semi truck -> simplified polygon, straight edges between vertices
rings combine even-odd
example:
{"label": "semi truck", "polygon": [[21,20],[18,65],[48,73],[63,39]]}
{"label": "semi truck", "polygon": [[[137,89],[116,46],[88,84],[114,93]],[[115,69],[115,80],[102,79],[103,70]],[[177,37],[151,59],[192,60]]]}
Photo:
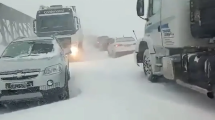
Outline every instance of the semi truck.
{"label": "semi truck", "polygon": [[55,36],[58,40],[64,49],[71,49],[72,52],[70,56],[70,61],[80,60],[81,54],[83,50],[83,37],[84,37],[80,20],[77,13],[76,6],[69,6],[55,5],[47,6],[41,5],[38,11],[37,10],[36,18],[33,22],[33,26],[35,34],[39,37],[45,37],[55,35]]}
{"label": "semi truck", "polygon": [[143,68],[144,73],[149,81],[154,82],[159,82],[160,78],[164,78],[168,80],[205,94],[210,98],[214,98],[215,86],[215,46],[214,42],[215,34],[215,10],[214,12],[215,4],[215,0],[150,0],[146,1],[142,0],[137,0],[136,8],[137,16],[144,20],[146,24],[144,29],[145,31],[143,38],[138,40],[136,46],[135,53],[135,57],[137,65]]}

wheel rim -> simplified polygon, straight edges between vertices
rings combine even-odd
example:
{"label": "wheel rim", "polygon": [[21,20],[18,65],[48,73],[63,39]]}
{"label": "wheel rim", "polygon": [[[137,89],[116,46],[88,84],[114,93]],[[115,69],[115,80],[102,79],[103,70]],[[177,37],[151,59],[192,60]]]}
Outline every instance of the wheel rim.
{"label": "wheel rim", "polygon": [[144,62],[143,63],[144,71],[147,77],[148,77],[152,74],[152,70],[149,56],[148,55],[144,55]]}

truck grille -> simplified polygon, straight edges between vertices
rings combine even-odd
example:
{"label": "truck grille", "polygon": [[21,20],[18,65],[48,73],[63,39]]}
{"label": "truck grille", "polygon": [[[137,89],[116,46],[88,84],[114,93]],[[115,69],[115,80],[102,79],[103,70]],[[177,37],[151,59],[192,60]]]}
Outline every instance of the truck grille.
{"label": "truck grille", "polygon": [[11,77],[4,77],[0,79],[4,80],[21,80],[30,79],[34,78],[38,76],[38,74],[34,75],[27,75],[20,77],[15,77],[17,76]]}
{"label": "truck grille", "polygon": [[[37,77],[39,73],[41,70],[39,69],[27,69],[23,70],[19,70],[11,71],[0,72],[1,81],[2,80],[20,80],[31,79]],[[18,74],[21,74],[21,76],[18,76]]]}
{"label": "truck grille", "polygon": [[21,73],[28,73],[39,72],[42,70],[38,69],[26,69],[22,70],[8,71],[0,72],[0,75],[7,75]]}

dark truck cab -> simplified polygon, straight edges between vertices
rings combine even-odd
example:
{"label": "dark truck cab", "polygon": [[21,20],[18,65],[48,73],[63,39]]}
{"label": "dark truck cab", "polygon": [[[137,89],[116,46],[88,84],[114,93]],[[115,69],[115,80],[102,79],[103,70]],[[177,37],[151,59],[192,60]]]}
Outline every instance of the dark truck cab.
{"label": "dark truck cab", "polygon": [[75,24],[77,18],[73,15],[73,10],[70,8],[60,8],[56,9],[52,8],[54,9],[46,9],[38,10],[36,16],[36,20],[32,21],[34,22],[33,26],[35,34],[40,37],[44,37],[53,35],[53,34],[57,33],[60,35],[72,35],[76,33],[78,31],[76,23]]}
{"label": "dark truck cab", "polygon": [[[76,55],[78,54],[74,53],[76,51],[80,51],[84,48],[82,48],[83,36],[81,29],[80,20],[77,16],[76,11],[76,7],[74,6],[68,7],[64,7],[61,5],[53,5],[49,7],[45,7],[44,5],[41,9],[37,11],[36,18],[33,22],[33,26],[34,32],[38,37],[49,37],[53,35],[55,35],[58,40],[61,44],[64,49],[70,49],[72,50],[75,46],[79,50],[71,51]],[[76,57],[76,56],[72,56],[71,54],[72,57]]]}

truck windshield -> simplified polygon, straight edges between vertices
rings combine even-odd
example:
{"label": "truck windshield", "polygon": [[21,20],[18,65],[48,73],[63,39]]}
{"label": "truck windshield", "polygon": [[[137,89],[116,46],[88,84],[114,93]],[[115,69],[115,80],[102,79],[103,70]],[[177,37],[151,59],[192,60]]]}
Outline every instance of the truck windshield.
{"label": "truck windshield", "polygon": [[39,16],[39,23],[38,28],[39,26],[39,31],[43,32],[54,31],[72,30],[73,30],[73,25],[74,27],[73,23],[74,23],[73,17],[69,14],[65,14],[67,15],[60,15],[44,16]]}
{"label": "truck windshield", "polygon": [[52,45],[51,41],[47,42],[42,42],[36,41],[38,42],[30,41],[16,41],[18,42],[14,42],[9,45],[6,48],[1,57],[7,57],[12,58],[25,55],[29,56],[34,55],[42,54],[44,53],[48,53],[53,51],[53,43]]}

